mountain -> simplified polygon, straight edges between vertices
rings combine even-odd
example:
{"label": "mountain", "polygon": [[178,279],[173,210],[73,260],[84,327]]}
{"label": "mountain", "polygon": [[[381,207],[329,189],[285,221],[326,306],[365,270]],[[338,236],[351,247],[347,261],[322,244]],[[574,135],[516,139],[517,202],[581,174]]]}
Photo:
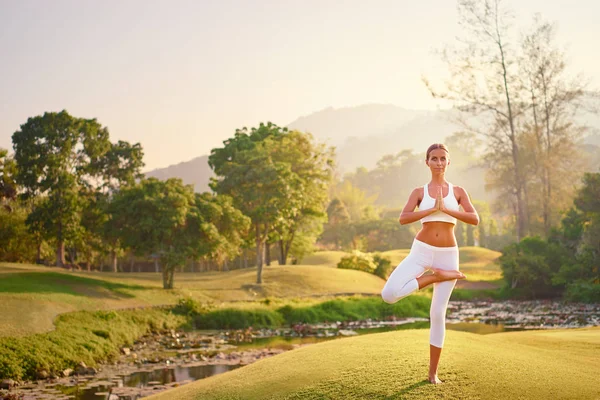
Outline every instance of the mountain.
{"label": "mountain", "polygon": [[443,142],[443,139],[461,128],[450,120],[454,113],[449,110],[409,110],[392,105],[374,104],[337,109],[329,108],[298,119],[289,124],[288,128],[312,133],[316,139],[337,147],[338,169],[343,172],[353,171],[358,167],[363,166],[369,169],[373,168],[381,157],[388,154],[395,154],[403,150],[412,149],[416,152],[424,152],[432,143]]}
{"label": "mountain", "polygon": [[[335,109],[331,107],[299,118],[289,124],[288,128],[312,133],[317,141],[324,142],[337,147],[337,167],[340,172],[351,172],[361,166],[371,169],[375,167],[378,160],[385,155],[398,153],[409,148],[418,153],[424,153],[430,144],[444,141],[447,137],[462,128],[451,120],[456,116],[454,110],[410,110],[387,104],[368,104],[359,106]],[[192,184],[197,192],[209,190],[208,185],[210,177],[214,176],[207,162],[209,156],[205,155],[172,166],[147,172],[145,176],[166,179],[179,176],[186,184]],[[584,142],[589,145],[600,145],[600,117],[589,113],[580,121],[591,127]]]}
{"label": "mountain", "polygon": [[184,183],[193,185],[196,192],[202,192],[210,190],[208,184],[210,179],[214,174],[208,164],[208,155],[197,157],[189,161],[184,162],[164,168],[152,170],[145,173],[146,177],[154,177],[161,180],[165,180],[174,177],[182,179]]}

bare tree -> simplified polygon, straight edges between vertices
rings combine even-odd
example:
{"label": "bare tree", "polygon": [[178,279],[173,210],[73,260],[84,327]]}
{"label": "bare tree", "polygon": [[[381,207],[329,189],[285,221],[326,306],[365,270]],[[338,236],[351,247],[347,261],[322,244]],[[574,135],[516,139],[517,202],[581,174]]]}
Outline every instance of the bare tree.
{"label": "bare tree", "polygon": [[533,160],[531,172],[536,191],[539,202],[534,208],[540,210],[544,234],[548,235],[552,226],[557,220],[557,211],[568,206],[574,195],[575,185],[585,168],[585,162],[577,150],[577,145],[586,128],[577,123],[576,116],[583,109],[593,105],[593,97],[588,89],[589,83],[585,81],[581,74],[570,80],[566,76],[566,65],[564,53],[558,49],[555,43],[556,25],[542,20],[540,16],[536,14],[530,31],[521,38],[521,55],[519,60],[524,91],[530,96],[525,131],[531,138],[528,142],[528,148]]}
{"label": "bare tree", "polygon": [[[510,200],[515,210],[517,239],[521,238],[527,234],[527,219],[526,188],[519,145],[519,119],[523,112],[524,106],[518,81],[518,71],[516,50],[509,42],[509,32],[512,15],[502,8],[501,0],[458,0],[459,22],[466,32],[466,37],[458,39],[460,45],[455,48],[448,47],[442,51],[442,58],[449,67],[450,77],[442,91],[436,91],[425,77],[424,81],[434,97],[451,100],[459,110],[470,116],[478,116],[477,122],[461,116],[458,121],[469,131],[485,135],[488,139],[488,154],[485,159],[509,158],[510,162],[502,164],[500,174],[504,180],[490,182],[492,187]],[[487,165],[493,169],[495,165]]]}

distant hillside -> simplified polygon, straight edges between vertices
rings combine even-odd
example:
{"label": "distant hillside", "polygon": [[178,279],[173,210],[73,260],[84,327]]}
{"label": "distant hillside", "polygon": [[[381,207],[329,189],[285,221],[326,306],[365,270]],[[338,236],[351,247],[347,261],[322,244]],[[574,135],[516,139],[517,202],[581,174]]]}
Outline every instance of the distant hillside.
{"label": "distant hillside", "polygon": [[406,149],[412,149],[418,152],[423,152],[430,144],[442,141],[460,128],[450,121],[451,111],[445,110],[434,111],[410,110],[391,105],[375,104],[353,107],[335,109],[329,108],[298,119],[289,124],[289,128],[312,133],[320,141],[324,141],[337,147],[338,167],[342,172],[352,171],[357,167],[363,166],[369,169],[375,167],[376,163],[383,155],[394,154]]}
{"label": "distant hillside", "polygon": [[[440,142],[461,128],[451,121],[453,110],[409,110],[389,104],[369,104],[336,109],[330,107],[297,119],[289,124],[288,128],[312,133],[319,142],[324,142],[337,147],[337,161],[340,172],[351,172],[361,165],[371,170],[382,157],[388,154],[395,154],[406,149],[412,149],[417,153],[423,153],[431,143]],[[180,177],[187,184],[192,184],[197,192],[209,190],[208,183],[213,174],[207,163],[208,156],[204,155],[172,166],[147,172],[146,176],[167,179],[171,177]],[[581,122],[589,125],[590,129],[584,143],[600,146],[600,117],[590,114],[581,117]],[[472,190],[477,194],[477,198],[486,198],[483,180],[483,171],[474,171],[478,176],[472,177],[475,181]],[[595,148],[585,149],[592,153],[596,152]],[[595,161],[593,170],[598,169],[594,166],[600,161]]]}
{"label": "distant hillside", "polygon": [[184,162],[164,168],[153,170],[145,173],[146,177],[154,177],[161,180],[165,180],[174,177],[181,178],[185,184],[189,184],[193,185],[196,192],[200,192],[209,191],[209,178],[215,176],[208,164],[208,155],[197,157],[189,161]]}

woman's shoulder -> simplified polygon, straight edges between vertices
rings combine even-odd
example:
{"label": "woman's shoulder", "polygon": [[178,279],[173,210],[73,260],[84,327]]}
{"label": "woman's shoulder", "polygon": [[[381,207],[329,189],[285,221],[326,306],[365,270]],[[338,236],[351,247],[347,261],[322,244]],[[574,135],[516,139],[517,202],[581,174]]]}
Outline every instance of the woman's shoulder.
{"label": "woman's shoulder", "polygon": [[463,195],[467,195],[466,189],[465,189],[461,186],[450,184],[452,186],[455,197],[458,198]]}

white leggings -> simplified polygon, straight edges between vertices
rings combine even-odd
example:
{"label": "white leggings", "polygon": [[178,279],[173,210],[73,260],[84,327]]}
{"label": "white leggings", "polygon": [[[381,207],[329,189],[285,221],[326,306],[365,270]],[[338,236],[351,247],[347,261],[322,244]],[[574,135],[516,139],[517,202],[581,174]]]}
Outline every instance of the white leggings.
{"label": "white leggings", "polygon": [[[418,283],[416,278],[421,276],[430,267],[449,270],[459,270],[459,254],[458,247],[436,247],[414,239],[413,243],[409,254],[395,269],[389,277],[381,293],[383,300],[388,303],[392,304],[418,290]],[[445,337],[445,320],[446,310],[450,296],[457,280],[433,283],[433,294],[430,311],[430,344],[442,349]]]}

